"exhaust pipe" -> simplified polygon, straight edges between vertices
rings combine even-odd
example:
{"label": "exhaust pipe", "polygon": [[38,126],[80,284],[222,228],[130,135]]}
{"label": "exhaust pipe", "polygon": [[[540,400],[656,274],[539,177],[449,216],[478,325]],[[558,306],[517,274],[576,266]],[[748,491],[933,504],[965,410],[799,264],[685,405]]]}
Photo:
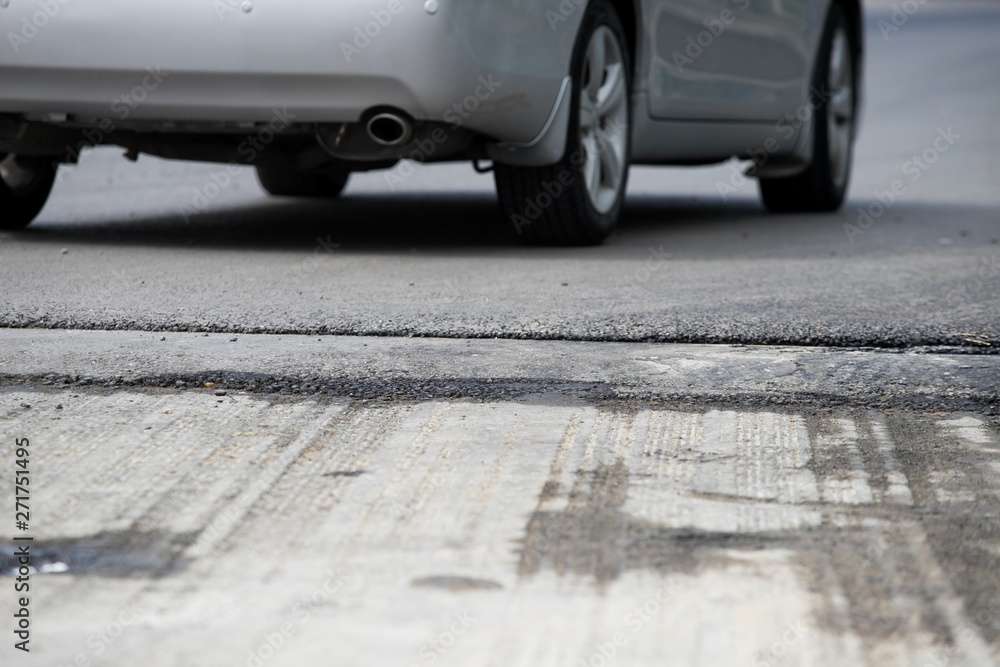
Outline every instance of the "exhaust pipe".
{"label": "exhaust pipe", "polygon": [[370,138],[377,143],[384,146],[398,146],[409,142],[413,134],[413,124],[409,118],[399,113],[392,111],[383,111],[372,116],[366,124],[366,130]]}

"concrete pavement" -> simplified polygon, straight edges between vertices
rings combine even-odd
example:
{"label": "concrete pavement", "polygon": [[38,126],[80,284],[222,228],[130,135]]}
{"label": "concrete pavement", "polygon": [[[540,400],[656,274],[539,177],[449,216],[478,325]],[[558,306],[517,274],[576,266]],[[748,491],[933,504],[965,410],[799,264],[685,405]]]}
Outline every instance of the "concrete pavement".
{"label": "concrete pavement", "polygon": [[[1000,645],[997,428],[981,415],[863,409],[739,408],[686,405],[642,407],[569,398],[392,400],[375,401],[185,390],[7,387],[0,394],[4,438],[30,437],[33,454],[32,510],[38,574],[34,575],[32,665],[100,665],[201,666],[335,664],[366,665],[857,665],[995,665]],[[5,585],[0,610],[12,614],[10,587]],[[12,528],[3,522],[0,540],[11,546]],[[4,468],[13,468],[13,448],[0,455]],[[10,496],[13,480],[3,476],[0,493]],[[10,661],[9,636],[0,652]]]}
{"label": "concrete pavement", "polygon": [[[4,443],[31,439],[33,666],[126,665],[217,667],[314,664],[419,665],[991,665],[1000,659],[1000,436],[995,412],[999,357],[962,354],[559,342],[200,335],[16,330],[1,333],[0,427]],[[0,540],[12,554],[19,532],[4,520]],[[10,586],[4,586],[0,615],[14,612]],[[4,446],[0,466],[15,469],[15,448]],[[0,476],[0,496],[12,497],[14,476]]]}

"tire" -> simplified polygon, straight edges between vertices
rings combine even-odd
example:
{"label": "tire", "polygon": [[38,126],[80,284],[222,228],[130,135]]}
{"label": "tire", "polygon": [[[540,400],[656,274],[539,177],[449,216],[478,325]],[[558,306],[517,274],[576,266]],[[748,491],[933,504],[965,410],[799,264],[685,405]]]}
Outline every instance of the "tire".
{"label": "tire", "polygon": [[287,168],[262,165],[258,165],[256,169],[259,182],[269,194],[278,196],[326,198],[335,198],[339,196],[347,184],[350,174],[349,170],[341,170],[330,172],[318,172],[314,173],[300,172]]}
{"label": "tire", "polygon": [[14,155],[0,155],[0,230],[16,230],[25,228],[31,223],[44,206],[51,191],[56,177],[57,163],[47,158],[19,159]]}
{"label": "tire", "polygon": [[857,56],[858,52],[853,33],[840,6],[835,3],[831,7],[825,27],[813,80],[812,92],[814,109],[813,138],[813,161],[804,172],[790,177],[760,179],[760,190],[763,202],[768,209],[779,212],[824,212],[837,210],[844,201],[850,179],[853,144],[856,126],[858,69]]}
{"label": "tire", "polygon": [[[562,245],[589,245],[601,243],[613,230],[621,212],[628,175],[630,148],[632,70],[625,32],[615,11],[607,0],[596,0],[589,4],[574,51],[571,65],[572,97],[566,152],[558,163],[544,167],[520,167],[495,164],[495,181],[501,208],[509,226],[522,241],[537,244]],[[596,68],[602,72],[599,80],[591,74]]]}

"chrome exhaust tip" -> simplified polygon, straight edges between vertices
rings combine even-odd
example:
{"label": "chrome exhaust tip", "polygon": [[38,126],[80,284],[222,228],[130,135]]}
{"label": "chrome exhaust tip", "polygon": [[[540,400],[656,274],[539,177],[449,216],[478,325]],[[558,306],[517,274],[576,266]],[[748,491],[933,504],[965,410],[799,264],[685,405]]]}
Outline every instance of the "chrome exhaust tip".
{"label": "chrome exhaust tip", "polygon": [[398,146],[409,142],[413,134],[413,124],[408,118],[398,113],[387,111],[374,114],[366,124],[366,130],[370,138],[377,143],[384,146]]}

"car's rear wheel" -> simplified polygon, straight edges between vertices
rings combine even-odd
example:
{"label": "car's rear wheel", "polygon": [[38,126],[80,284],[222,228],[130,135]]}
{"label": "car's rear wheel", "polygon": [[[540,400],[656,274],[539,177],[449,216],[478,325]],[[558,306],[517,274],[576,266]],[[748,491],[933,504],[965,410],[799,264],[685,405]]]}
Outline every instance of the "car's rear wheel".
{"label": "car's rear wheel", "polygon": [[323,172],[301,172],[288,168],[259,164],[256,168],[259,182],[268,193],[278,196],[328,198],[338,197],[346,186],[350,175],[350,171],[341,169]]}
{"label": "car's rear wheel", "polygon": [[764,204],[773,211],[804,212],[832,211],[840,207],[844,199],[850,178],[856,115],[857,52],[846,16],[838,4],[834,3],[831,7],[819,55],[813,90],[813,160],[805,172],[789,177],[760,179],[760,190]]}
{"label": "car's rear wheel", "polygon": [[29,158],[0,154],[0,229],[11,230],[24,228],[31,223],[45,205],[54,183],[57,167],[55,162],[46,158]]}
{"label": "car's rear wheel", "polygon": [[569,130],[565,154],[557,164],[544,167],[520,167],[496,164],[495,179],[501,207],[510,227],[524,241],[542,244],[579,245],[600,243],[609,235],[617,222],[622,207],[629,168],[631,112],[630,106],[631,66],[625,33],[616,12],[607,0],[598,0],[589,4],[574,53],[571,69],[573,83]]}

